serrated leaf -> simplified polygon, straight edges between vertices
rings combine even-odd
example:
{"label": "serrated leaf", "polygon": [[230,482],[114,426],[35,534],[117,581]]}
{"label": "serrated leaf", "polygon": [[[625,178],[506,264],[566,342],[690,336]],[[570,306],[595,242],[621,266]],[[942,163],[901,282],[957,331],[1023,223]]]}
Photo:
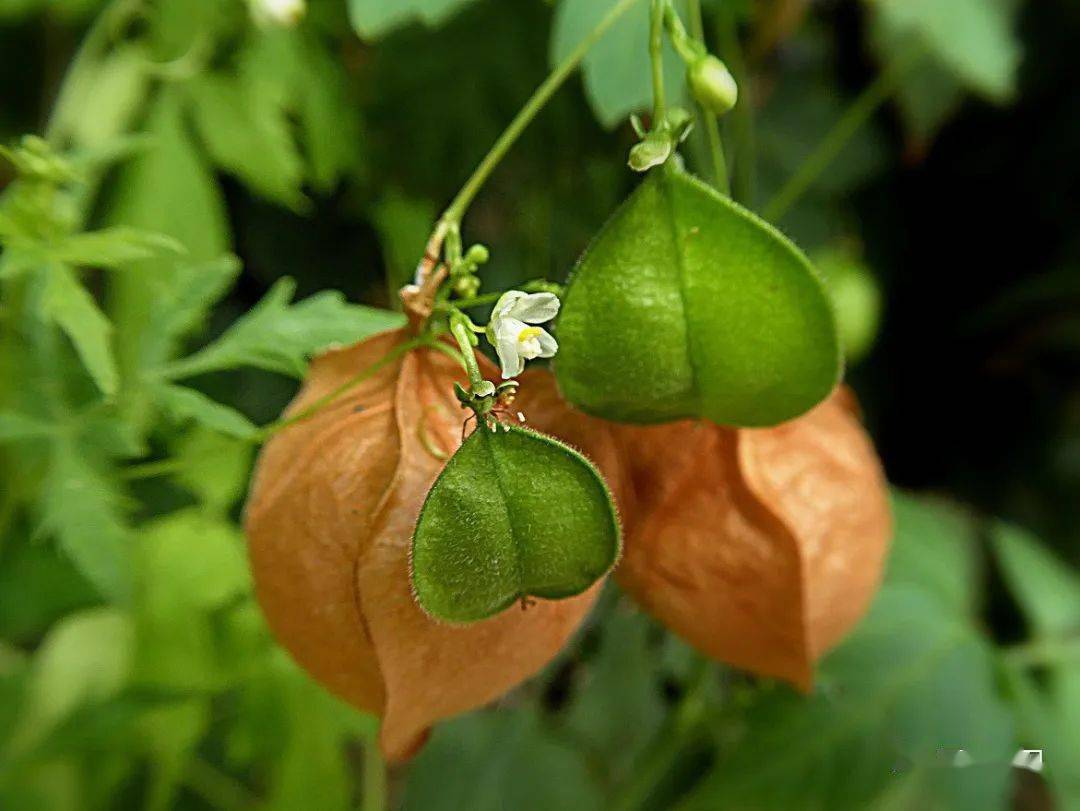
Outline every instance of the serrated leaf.
{"label": "serrated leaf", "polygon": [[1017,70],[1022,56],[1021,45],[1013,29],[1013,15],[1017,4],[1008,0],[873,0],[872,4],[884,25],[890,29],[890,36],[906,36],[915,38],[935,59],[948,68],[969,88],[999,102],[1008,101],[1014,95]]}
{"label": "serrated leaf", "polygon": [[41,492],[41,531],[56,537],[62,550],[103,596],[115,603],[126,604],[131,593],[130,534],[120,507],[120,495],[111,482],[99,472],[79,449],[65,442],[57,442],[53,446],[49,467]]}
{"label": "serrated leaf", "polygon": [[1031,534],[1017,526],[1000,523],[993,528],[993,544],[1006,581],[1037,636],[1063,638],[1080,632],[1080,577],[1062,561],[1058,559]]}
{"label": "serrated leaf", "polygon": [[300,190],[303,174],[303,166],[287,115],[288,91],[277,83],[242,64],[238,74],[212,74],[198,79],[191,87],[196,122],[202,139],[215,163],[224,170],[238,177],[255,191],[294,210],[301,210],[308,204]]}
{"label": "serrated leaf", "polygon": [[254,436],[258,429],[248,418],[234,409],[221,403],[194,389],[188,387],[165,383],[155,385],[154,391],[157,401],[169,414],[175,420],[181,422],[193,420],[206,427],[230,436],[242,439],[248,439]]}
{"label": "serrated leaf", "polygon": [[722,425],[767,426],[798,416],[824,399],[838,381],[841,359],[837,326],[827,290],[805,256],[772,226],[670,163],[653,170],[614,214],[579,261],[570,278],[556,326],[560,348],[553,367],[565,399],[589,413],[616,421],[653,423],[700,416]]}
{"label": "serrated leaf", "polygon": [[400,326],[404,320],[401,314],[347,303],[339,292],[325,291],[290,306],[296,283],[287,278],[278,282],[254,308],[239,319],[216,341],[193,355],[169,365],[164,370],[166,377],[177,378],[223,369],[250,366],[300,378],[305,373],[307,357],[336,344],[351,344],[377,332]]}
{"label": "serrated leaf", "polygon": [[601,476],[587,459],[555,439],[518,427],[490,429],[482,425],[468,437],[447,464],[426,498],[416,525],[410,559],[412,580],[418,603],[433,616],[452,622],[471,622],[490,617],[524,596],[559,599],[582,593],[612,568],[620,550],[619,528],[611,498]]}
{"label": "serrated leaf", "polygon": [[[160,317],[162,303],[176,301],[181,292],[192,293],[188,269],[222,256],[228,251],[229,235],[223,200],[216,183],[188,132],[184,99],[176,85],[162,86],[147,113],[145,128],[150,143],[120,170],[115,184],[116,192],[106,218],[109,223],[134,227],[171,236],[184,246],[190,261],[179,263],[167,256],[141,262],[110,277],[109,308],[118,332],[117,351],[121,367],[133,379],[163,363],[176,348],[172,337],[162,332],[168,323]],[[142,403],[129,402],[130,408],[144,408]]]}
{"label": "serrated leaf", "polygon": [[47,269],[48,277],[42,303],[43,315],[57,324],[70,339],[87,370],[103,393],[110,395],[115,393],[118,382],[118,373],[111,346],[112,326],[93,298],[83,286],[71,268],[60,264],[53,264]]}
{"label": "serrated leaf", "polygon": [[170,236],[122,226],[118,226],[97,231],[74,234],[46,248],[51,258],[72,265],[111,268],[165,254],[182,255],[185,251],[183,245]]}
{"label": "serrated leaf", "polygon": [[228,255],[207,261],[178,268],[173,282],[152,305],[153,321],[160,325],[162,335],[171,345],[176,339],[185,337],[201,328],[210,310],[232,287],[241,271],[241,263],[235,256]]}
{"label": "serrated leaf", "polygon": [[[649,32],[649,0],[640,0],[621,17],[589,51],[582,64],[586,94],[595,115],[602,125],[610,129],[621,123],[632,113],[648,109],[652,104],[651,65],[648,52]],[[550,63],[556,65],[569,55],[609,12],[617,0],[561,0],[555,12],[550,49]],[[685,66],[665,37],[663,57],[665,70],[665,89],[669,103],[686,105]]]}
{"label": "serrated leaf", "polygon": [[354,29],[362,39],[375,39],[384,35],[397,28],[412,22],[419,22],[432,27],[439,25],[454,13],[468,4],[473,0],[399,0],[390,4],[383,0],[348,0],[349,17]]}

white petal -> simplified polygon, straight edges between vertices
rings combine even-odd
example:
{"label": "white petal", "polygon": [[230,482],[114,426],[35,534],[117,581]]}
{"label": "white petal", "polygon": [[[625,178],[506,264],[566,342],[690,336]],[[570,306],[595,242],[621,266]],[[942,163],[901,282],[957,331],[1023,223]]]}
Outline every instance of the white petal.
{"label": "white petal", "polygon": [[516,334],[498,334],[495,346],[500,363],[503,379],[510,379],[521,373],[524,368],[524,360],[521,356],[519,349],[520,345],[516,338]]}
{"label": "white petal", "polygon": [[536,340],[539,342],[540,350],[538,357],[545,358],[549,358],[554,356],[558,350],[558,345],[556,340],[551,334],[542,329]]}
{"label": "white petal", "polygon": [[538,324],[552,320],[558,313],[560,306],[559,298],[551,293],[544,292],[531,294],[518,294],[522,297],[515,300],[508,314],[527,323]]}
{"label": "white petal", "polygon": [[493,322],[512,315],[512,311],[520,300],[528,295],[520,291],[511,290],[504,293],[499,299],[492,310],[491,321]]}

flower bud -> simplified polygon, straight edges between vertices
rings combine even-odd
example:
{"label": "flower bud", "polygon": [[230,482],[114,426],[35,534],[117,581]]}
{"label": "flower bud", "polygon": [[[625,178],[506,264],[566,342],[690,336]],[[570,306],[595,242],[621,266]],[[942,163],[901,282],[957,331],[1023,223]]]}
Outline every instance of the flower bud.
{"label": "flower bud", "polygon": [[687,80],[695,99],[705,108],[717,115],[727,114],[736,105],[738,97],[738,88],[733,77],[723,62],[714,55],[706,54],[689,66]]}
{"label": "flower bud", "polygon": [[286,27],[293,27],[298,24],[306,12],[306,0],[252,0],[252,14],[258,23]]}

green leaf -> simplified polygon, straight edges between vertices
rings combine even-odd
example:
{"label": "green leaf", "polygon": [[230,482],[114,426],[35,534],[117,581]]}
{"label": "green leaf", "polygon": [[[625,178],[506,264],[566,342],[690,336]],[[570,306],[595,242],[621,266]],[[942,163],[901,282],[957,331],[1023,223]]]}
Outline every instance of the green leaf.
{"label": "green leaf", "polygon": [[193,508],[172,513],[154,522],[143,531],[141,541],[146,556],[143,561],[140,586],[144,593],[152,591],[159,596],[162,591],[167,591],[193,608],[203,611],[213,611],[250,592],[250,580],[243,535],[235,524],[228,519]]}
{"label": "green leaf", "polygon": [[205,429],[197,429],[187,433],[175,443],[173,457],[178,463],[178,471],[173,478],[181,485],[197,496],[204,505],[215,510],[226,511],[244,494],[255,448],[252,443]]}
{"label": "green leaf", "polygon": [[246,365],[300,378],[305,373],[307,357],[337,344],[350,344],[377,332],[400,326],[405,322],[401,314],[347,303],[339,292],[325,291],[290,306],[296,283],[287,278],[277,282],[259,304],[239,319],[216,341],[193,355],[166,367],[165,375],[175,378]]}
{"label": "green leaf", "polygon": [[91,70],[87,64],[81,70],[68,76],[50,122],[50,129],[56,142],[70,142],[81,149],[92,149],[108,145],[114,139],[128,131],[152,84],[149,56],[140,44],[120,44],[95,62]]}
{"label": "green leaf", "polygon": [[[992,650],[967,622],[943,616],[938,602],[915,587],[886,587],[858,632],[825,660],[820,672],[820,689],[808,700],[781,686],[764,692],[748,708],[745,734],[694,793],[686,809],[789,808],[859,809],[873,807],[872,801],[896,789],[899,778],[907,782],[908,808],[942,808],[977,811],[1009,808],[1010,760],[1015,749],[1009,710],[996,693],[996,674]],[[949,754],[962,747],[975,764],[967,769],[953,768]]]}
{"label": "green leaf", "polygon": [[71,265],[113,268],[166,253],[183,254],[185,249],[178,241],[169,236],[122,226],[118,226],[101,230],[71,235],[46,249],[52,258]]}
{"label": "green leaf", "polygon": [[469,4],[473,0],[399,0],[390,4],[382,0],[348,0],[349,17],[353,27],[360,37],[366,39],[376,39],[399,27],[411,22],[419,22],[432,27],[442,24],[445,20],[460,9]]}
{"label": "green leaf", "polygon": [[[609,129],[621,123],[632,113],[648,109],[652,104],[651,65],[648,52],[649,32],[649,0],[640,1],[620,18],[591,49],[582,62],[586,95],[597,119]],[[595,27],[614,5],[617,0],[561,0],[555,12],[550,50],[550,61],[553,66],[565,59]],[[665,70],[665,87],[669,103],[686,105],[685,66],[665,38],[663,57]]]}
{"label": "green leaf", "polygon": [[950,614],[968,616],[974,613],[978,599],[976,584],[978,579],[974,528],[969,518],[959,509],[940,501],[916,498],[898,491],[892,491],[892,506],[896,528],[894,540],[886,571],[886,582],[892,585],[914,585],[938,601]]}
{"label": "green leaf", "polygon": [[721,424],[751,426],[770,425],[798,416],[823,399],[838,381],[841,361],[836,322],[826,288],[804,255],[773,227],[669,163],[651,173],[608,222],[579,261],[571,277],[556,326],[560,349],[554,367],[564,397],[589,413],[619,421],[651,423],[701,416]]}
{"label": "green leaf", "polygon": [[352,790],[351,767],[345,756],[348,722],[359,714],[346,707],[304,676],[297,673],[283,683],[277,694],[277,699],[284,704],[287,727],[284,752],[275,766],[266,807],[270,811],[291,811],[298,808],[316,808],[328,811],[349,811],[356,806],[351,801]]}
{"label": "green leaf", "polygon": [[905,77],[894,92],[903,122],[916,143],[922,145],[933,138],[951,115],[957,111],[964,97],[964,86],[950,69],[932,56],[923,53],[924,48],[915,34],[894,31],[882,15],[873,15],[868,28],[871,46],[884,65],[885,70],[896,70],[905,65],[909,65]]}
{"label": "green leaf", "polygon": [[215,163],[226,171],[235,175],[258,193],[295,210],[302,210],[308,204],[300,190],[303,176],[303,164],[287,117],[288,91],[276,82],[242,66],[238,75],[214,74],[199,78],[190,89],[195,103],[195,119],[202,139]]}
{"label": "green leaf", "polygon": [[217,516],[205,514],[200,509],[188,509],[171,514],[148,525],[141,532],[137,558],[138,590],[136,601],[139,645],[137,651],[136,680],[142,686],[183,690],[213,690],[222,688],[224,676],[218,644],[209,615],[249,592],[248,575],[242,535],[234,524]]}
{"label": "green leaf", "polygon": [[[171,347],[177,339],[185,337],[201,329],[211,308],[231,289],[241,271],[241,263],[235,256],[227,255],[215,259],[178,268],[173,281],[154,302],[151,310],[155,323],[160,325],[160,336],[166,346]],[[161,353],[170,353],[172,348],[162,348]]]}
{"label": "green leaf", "polygon": [[70,615],[52,628],[34,657],[28,691],[11,747],[17,751],[23,751],[39,742],[66,717],[81,706],[113,697],[126,685],[131,671],[134,642],[132,624],[125,614],[113,608],[97,608]]}
{"label": "green leaf", "polygon": [[120,507],[120,494],[109,480],[99,472],[80,449],[66,442],[55,442],[49,467],[41,492],[41,530],[57,538],[60,546],[82,574],[108,599],[123,605],[129,600],[131,592],[130,534]]}
{"label": "green leaf", "polygon": [[39,438],[48,436],[55,431],[55,426],[39,419],[13,411],[0,411],[0,442],[18,440]]}
{"label": "green leaf", "polygon": [[872,4],[891,37],[911,37],[930,53],[933,58],[948,68],[969,88],[999,102],[1008,101],[1015,93],[1016,74],[1022,57],[1021,45],[1013,29],[1013,17],[1017,4],[1011,0],[951,0],[945,3],[938,0],[873,0]]}
{"label": "green leaf", "polygon": [[591,777],[580,752],[555,738],[545,727],[539,714],[532,708],[506,708],[496,712],[480,712],[438,726],[431,739],[410,767],[402,806],[405,811],[448,811],[467,808],[471,811],[500,811],[505,808],[520,811],[582,811],[604,807],[603,799]]}
{"label": "green leaf", "polygon": [[[179,264],[173,257],[160,257],[141,262],[110,277],[110,311],[118,333],[117,349],[121,367],[134,379],[164,362],[174,350],[173,336],[164,333],[170,322],[160,316],[162,306],[186,306],[176,298],[182,293],[192,295],[191,275],[206,279],[206,274],[190,270],[224,255],[230,246],[223,198],[188,131],[184,97],[175,83],[161,87],[147,114],[145,128],[151,143],[120,170],[115,184],[116,192],[108,212],[108,222],[171,236],[185,247],[190,261]],[[190,308],[206,300],[195,294]],[[221,292],[215,285],[211,285],[212,294]]]}
{"label": "green leaf", "polygon": [[999,523],[993,529],[993,544],[1006,581],[1028,620],[1035,635],[1039,637],[1063,638],[1080,633],[1080,577],[1062,561],[1058,559],[1030,533],[1014,525]]}
{"label": "green leaf", "polygon": [[488,428],[482,425],[465,440],[433,485],[422,508],[414,534],[411,559],[412,579],[418,603],[433,616],[452,622],[472,622],[493,615],[525,596],[560,599],[584,592],[613,566],[620,549],[620,532],[609,492],[598,472],[586,458],[556,440],[518,426]]}
{"label": "green leaf", "polygon": [[566,724],[574,731],[575,739],[588,745],[589,751],[602,754],[614,774],[626,779],[629,770],[659,730],[666,712],[661,687],[660,657],[650,643],[651,624],[644,615],[624,604],[618,606],[603,621],[599,651],[584,669],[580,682],[580,690],[573,698],[566,715]]}
{"label": "green leaf", "polygon": [[197,390],[184,386],[162,383],[155,386],[154,390],[157,401],[169,414],[172,418],[180,422],[193,419],[200,424],[229,436],[241,439],[248,439],[254,436],[258,429],[248,418],[234,409],[218,402]]}
{"label": "green leaf", "polygon": [[115,393],[118,382],[118,374],[111,346],[112,326],[93,298],[83,286],[74,272],[66,265],[54,264],[47,269],[48,277],[42,303],[44,316],[57,324],[71,340],[85,367],[104,394],[111,395]]}

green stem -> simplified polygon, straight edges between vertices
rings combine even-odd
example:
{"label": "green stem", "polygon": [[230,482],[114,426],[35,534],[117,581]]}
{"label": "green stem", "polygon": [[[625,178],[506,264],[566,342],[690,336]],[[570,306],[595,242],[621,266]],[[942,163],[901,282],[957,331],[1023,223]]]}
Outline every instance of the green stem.
{"label": "green stem", "polygon": [[485,156],[445,211],[435,231],[445,230],[448,225],[460,223],[468,207],[481,187],[525,129],[578,66],[586,54],[602,37],[638,0],[619,0],[595,27],[559,65],[555,67],[544,82],[539,86]]}
{"label": "green stem", "polygon": [[419,347],[431,344],[433,340],[430,336],[422,335],[400,344],[389,350],[386,354],[353,377],[296,414],[282,418],[263,427],[255,436],[254,441],[258,443],[264,442],[278,432],[299,422],[309,419],[359,384],[370,378],[380,370],[410,351]]}
{"label": "green stem", "polygon": [[663,43],[664,23],[666,0],[651,0],[649,52],[651,64],[652,85],[654,100],[652,128],[655,129],[666,117],[666,101],[663,77]]}
{"label": "green stem", "polygon": [[748,69],[739,39],[735,14],[729,2],[719,9],[717,31],[721,54],[739,88],[738,100],[731,114],[731,133],[734,137],[733,198],[747,205],[752,204],[755,193],[756,179],[756,144],[751,96],[751,86]]}
{"label": "green stem", "polygon": [[[725,194],[730,195],[730,181],[718,124],[717,117],[699,103],[698,108],[703,122],[710,154],[712,159],[715,187]],[[704,47],[704,28],[700,0],[687,0],[687,7],[691,36]]]}
{"label": "green stem", "polygon": [[904,75],[918,60],[910,59],[896,64],[879,74],[875,80],[862,91],[829,132],[777,194],[763,207],[763,216],[770,221],[778,221],[804,194],[838,156],[849,141],[871,117],[896,91]]}
{"label": "green stem", "polygon": [[[446,311],[454,309],[467,309],[480,306],[484,306],[496,303],[504,292],[494,292],[471,297],[458,299],[448,302],[437,302],[435,306],[437,310]],[[561,297],[563,286],[546,280],[534,280],[514,288],[523,292],[551,292]]]}
{"label": "green stem", "polygon": [[632,777],[615,795],[609,807],[614,811],[633,811],[644,806],[656,788],[677,762],[687,746],[701,730],[705,719],[707,704],[704,698],[715,670],[708,659],[700,657],[682,696],[669,717],[664,727],[646,750],[632,773]]}
{"label": "green stem", "polygon": [[469,379],[471,389],[475,393],[484,380],[475,356],[475,351],[472,343],[470,329],[460,314],[455,313],[451,315],[450,325],[451,333],[458,343]]}
{"label": "green stem", "polygon": [[361,811],[384,811],[388,806],[388,789],[386,768],[375,740],[366,740],[363,746],[363,761]]}

